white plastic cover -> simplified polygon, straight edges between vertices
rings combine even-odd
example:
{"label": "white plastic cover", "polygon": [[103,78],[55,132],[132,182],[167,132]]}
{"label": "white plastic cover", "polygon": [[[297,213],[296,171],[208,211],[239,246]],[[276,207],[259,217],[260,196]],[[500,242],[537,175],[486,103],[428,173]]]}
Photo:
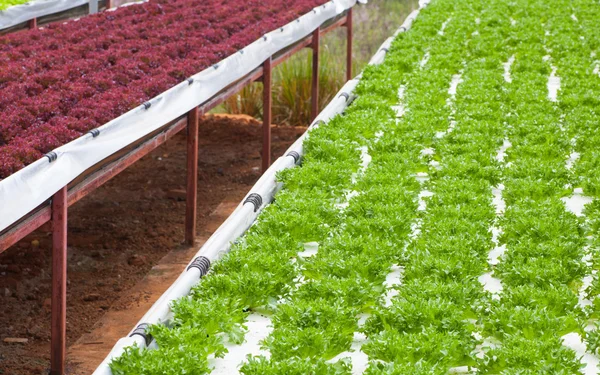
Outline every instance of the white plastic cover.
{"label": "white plastic cover", "polygon": [[75,8],[88,3],[91,0],[37,0],[26,3],[10,7],[0,12],[0,30],[8,28],[33,19],[64,11]]}
{"label": "white plastic cover", "polygon": [[150,106],[142,105],[98,128],[100,132],[95,138],[89,133],[54,150],[57,157],[52,163],[45,157],[35,162],[0,182],[0,231],[4,230],[34,209],[89,168],[118,151],[160,128],[166,124],[205,102],[224,88],[245,76],[261,65],[269,57],[309,35],[318,27],[356,4],[356,0],[332,0],[279,29],[273,31],[212,67],[208,68],[192,77],[193,81],[185,81],[149,101]]}

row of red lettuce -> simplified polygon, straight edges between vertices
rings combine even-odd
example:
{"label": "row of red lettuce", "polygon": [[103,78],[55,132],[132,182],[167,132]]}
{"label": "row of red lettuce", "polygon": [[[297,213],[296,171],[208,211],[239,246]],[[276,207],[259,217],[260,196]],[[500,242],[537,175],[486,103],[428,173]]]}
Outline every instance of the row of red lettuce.
{"label": "row of red lettuce", "polygon": [[147,3],[126,7],[65,23],[54,24],[44,29],[11,34],[0,37],[0,180],[40,158],[46,153],[117,117],[251,43],[264,34],[280,27],[325,2],[324,0],[256,0],[234,1],[210,0],[153,0]]}

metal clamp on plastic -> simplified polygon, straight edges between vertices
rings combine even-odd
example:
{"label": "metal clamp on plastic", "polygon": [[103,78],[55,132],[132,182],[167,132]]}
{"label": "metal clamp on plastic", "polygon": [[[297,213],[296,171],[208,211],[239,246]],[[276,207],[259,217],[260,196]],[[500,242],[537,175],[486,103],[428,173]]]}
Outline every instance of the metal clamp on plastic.
{"label": "metal clamp on plastic", "polygon": [[147,103],[146,101],[143,105],[146,110],[150,108],[152,105],[152,104],[149,100]]}
{"label": "metal clamp on plastic", "polygon": [[389,49],[385,47],[384,47],[380,49],[386,53],[389,52]]}
{"label": "metal clamp on plastic", "polygon": [[299,153],[295,151],[291,151],[285,156],[289,156],[294,158],[296,164],[299,161],[300,157]]}
{"label": "metal clamp on plastic", "polygon": [[254,206],[254,212],[257,212],[260,207],[262,204],[262,197],[258,194],[256,193],[252,193],[247,197],[243,203],[244,204],[248,203],[252,203]]}
{"label": "metal clamp on plastic", "polygon": [[146,333],[147,328],[149,327],[149,323],[140,323],[129,336],[130,337],[134,337],[132,336],[138,335],[144,338],[144,339],[146,346],[149,346],[152,340],[152,336],[150,334]]}
{"label": "metal clamp on plastic", "polygon": [[194,78],[188,78],[187,81],[190,86],[194,81]]}
{"label": "metal clamp on plastic", "polygon": [[44,155],[49,159],[49,161],[50,163],[56,160],[58,156],[56,152],[52,151]]}
{"label": "metal clamp on plastic", "polygon": [[197,268],[200,272],[200,277],[201,277],[205,276],[208,272],[210,268],[211,263],[209,259],[204,256],[198,256],[188,267],[186,271],[188,271],[193,268]]}
{"label": "metal clamp on plastic", "polygon": [[405,32],[407,31],[406,27],[402,26],[399,28],[400,33],[401,32]]}
{"label": "metal clamp on plastic", "polygon": [[344,93],[341,93],[338,97],[338,98],[343,96],[344,98],[345,96],[346,100],[347,102],[350,97],[348,93],[342,92]]}
{"label": "metal clamp on plastic", "polygon": [[97,129],[92,129],[92,130],[87,133],[90,134],[91,134],[94,138],[98,136],[100,133],[101,132]]}
{"label": "metal clamp on plastic", "polygon": [[218,70],[219,64],[214,64],[213,67],[216,71],[217,68]]}

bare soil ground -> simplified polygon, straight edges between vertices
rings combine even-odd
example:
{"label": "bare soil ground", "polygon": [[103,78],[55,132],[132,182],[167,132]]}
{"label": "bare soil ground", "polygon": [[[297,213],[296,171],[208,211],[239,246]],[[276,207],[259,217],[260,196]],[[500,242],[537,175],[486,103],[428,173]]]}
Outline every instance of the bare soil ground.
{"label": "bare soil ground", "polygon": [[[165,254],[183,247],[185,200],[185,136],[181,133],[69,209],[68,286],[67,330],[69,346],[88,331],[107,311],[125,309],[146,298],[143,293],[131,300],[120,297],[131,295],[126,292],[139,282]],[[0,255],[0,374],[47,374],[49,369],[50,337],[50,278],[51,244],[50,226],[46,225]],[[257,121],[242,117],[207,116],[200,124],[198,228],[200,233],[207,224],[209,215],[225,198],[241,200],[260,175],[261,126]],[[273,126],[273,158],[278,157],[304,132],[304,128]],[[12,338],[27,339],[26,343],[5,342]]]}

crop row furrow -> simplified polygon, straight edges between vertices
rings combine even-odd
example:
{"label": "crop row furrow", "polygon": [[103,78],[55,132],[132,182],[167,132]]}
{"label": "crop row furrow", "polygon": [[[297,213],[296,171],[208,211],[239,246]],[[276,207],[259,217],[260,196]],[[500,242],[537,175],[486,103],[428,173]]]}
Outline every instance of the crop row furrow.
{"label": "crop row furrow", "polygon": [[[503,105],[505,86],[510,80],[510,68],[514,60],[507,52],[502,32],[498,32],[498,26],[510,27],[507,21],[498,17],[505,12],[502,4],[494,5],[477,19],[478,29],[469,45],[468,58],[459,98],[456,103],[456,120],[458,125],[448,145],[444,147],[444,160],[451,160],[448,175],[460,182],[453,190],[460,191],[463,199],[449,199],[445,204],[447,210],[453,209],[459,212],[459,236],[453,235],[462,239],[462,251],[452,249],[455,254],[463,253],[463,259],[469,259],[458,265],[462,270],[464,283],[469,285],[463,296],[470,296],[469,304],[463,308],[465,322],[472,323],[471,335],[476,345],[470,354],[469,361],[453,371],[476,372],[481,366],[487,350],[494,344],[485,334],[483,319],[493,300],[497,300],[502,290],[502,285],[496,277],[494,268],[501,259],[503,247],[499,245],[498,238],[501,233],[499,220],[504,209],[501,179],[501,167],[506,152],[510,145],[506,137],[506,125],[502,119],[506,109]],[[473,2],[473,6],[477,9],[482,3]]]}
{"label": "crop row furrow", "polygon": [[475,311],[483,304],[484,293],[477,279],[483,268],[488,251],[480,251],[478,258],[472,258],[474,251],[469,245],[479,240],[478,232],[486,233],[489,222],[471,224],[471,211],[483,202],[490,203],[491,199],[487,196],[481,200],[470,201],[469,196],[478,184],[467,171],[461,169],[456,152],[461,153],[465,160],[477,153],[477,145],[473,144],[465,150],[461,144],[470,128],[461,124],[459,107],[463,96],[463,85],[468,82],[471,64],[464,64],[464,57],[477,33],[476,14],[468,7],[456,6],[450,23],[445,24],[443,40],[429,49],[429,59],[423,72],[412,79],[407,91],[407,100],[416,102],[404,118],[406,126],[417,131],[431,129],[431,136],[423,139],[425,148],[420,152],[429,177],[420,195],[422,200],[418,230],[403,255],[403,281],[391,306],[378,306],[366,323],[364,330],[370,337],[364,347],[371,360],[368,374],[445,374],[473,364],[472,354],[477,344],[474,334]]}
{"label": "crop row furrow", "polygon": [[515,27],[507,28],[515,57],[511,78],[512,82],[506,93],[506,103],[511,112],[507,118],[511,147],[508,151],[509,166],[504,169],[504,197],[507,204],[504,217],[501,221],[503,232],[500,238],[507,251],[495,270],[504,285],[499,301],[494,301],[484,324],[486,334],[498,341],[498,345],[487,351],[480,368],[481,373],[517,372],[578,373],[581,364],[575,351],[567,348],[569,335],[579,332],[581,312],[577,307],[577,294],[572,285],[580,281],[585,271],[582,259],[584,248],[577,217],[567,210],[561,199],[568,179],[568,170],[565,163],[571,147],[568,136],[564,130],[560,107],[561,81],[555,59],[549,55],[556,53],[546,45],[549,34],[536,15],[546,13],[542,2],[520,2],[518,12],[511,12],[516,21]]}
{"label": "crop row furrow", "polygon": [[[586,314],[577,337],[573,338],[573,344],[581,355],[585,374],[595,374],[599,373],[598,348],[600,344],[600,335],[596,323],[600,309],[599,305],[600,283],[597,272],[600,267],[598,252],[600,242],[597,234],[600,227],[600,186],[598,179],[598,149],[600,142],[598,134],[600,119],[599,101],[600,89],[596,56],[600,30],[597,21],[600,11],[596,4],[583,1],[575,1],[552,10],[551,27],[557,31],[552,33],[550,40],[553,49],[561,52],[557,61],[563,80],[561,99],[566,131],[572,138],[572,151],[568,161],[571,173],[570,186],[572,193],[563,199],[581,219],[583,236],[586,240],[582,261],[586,267],[586,274],[578,285],[579,291],[578,305]],[[576,16],[570,18],[569,12]],[[581,342],[581,335],[586,338]]]}

